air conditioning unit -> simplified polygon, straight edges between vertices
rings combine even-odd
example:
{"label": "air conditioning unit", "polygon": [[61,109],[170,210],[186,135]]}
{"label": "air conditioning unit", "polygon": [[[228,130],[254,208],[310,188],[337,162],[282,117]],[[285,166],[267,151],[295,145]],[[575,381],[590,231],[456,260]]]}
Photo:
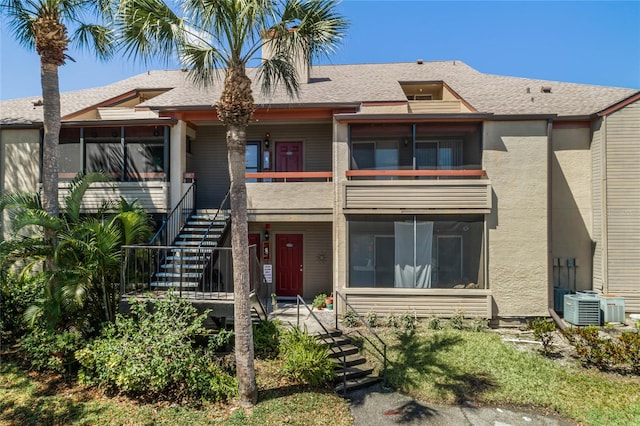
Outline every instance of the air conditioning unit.
{"label": "air conditioning unit", "polygon": [[558,287],[554,287],[554,310],[558,313],[563,313],[564,309],[564,295],[569,294],[570,294],[570,290],[566,288]]}
{"label": "air conditioning unit", "polygon": [[603,322],[608,323],[614,322],[621,323],[625,323],[625,311],[624,298],[613,295],[604,294],[598,296],[600,303],[600,309],[602,314]]}
{"label": "air conditioning unit", "polygon": [[585,296],[577,294],[573,295],[568,294],[564,296],[564,319],[572,324],[580,326],[595,325],[600,325],[600,299],[592,296]]}

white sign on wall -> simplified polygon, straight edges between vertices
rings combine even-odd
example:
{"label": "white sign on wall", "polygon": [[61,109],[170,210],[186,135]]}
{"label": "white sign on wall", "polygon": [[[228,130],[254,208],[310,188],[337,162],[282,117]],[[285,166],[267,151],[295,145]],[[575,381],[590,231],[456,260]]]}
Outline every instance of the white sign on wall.
{"label": "white sign on wall", "polygon": [[272,264],[264,264],[263,267],[263,273],[266,283],[271,284],[272,282]]}

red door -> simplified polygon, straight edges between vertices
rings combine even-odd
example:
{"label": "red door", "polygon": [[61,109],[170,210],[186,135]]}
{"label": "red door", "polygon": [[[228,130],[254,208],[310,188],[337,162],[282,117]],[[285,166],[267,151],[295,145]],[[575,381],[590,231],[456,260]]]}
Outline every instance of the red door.
{"label": "red door", "polygon": [[276,292],[278,296],[291,296],[302,295],[303,283],[303,234],[277,234],[276,239]]}
{"label": "red door", "polygon": [[[302,142],[278,142],[276,145],[276,157],[275,172],[299,172],[303,171]],[[287,181],[301,181],[298,179],[287,179]]]}

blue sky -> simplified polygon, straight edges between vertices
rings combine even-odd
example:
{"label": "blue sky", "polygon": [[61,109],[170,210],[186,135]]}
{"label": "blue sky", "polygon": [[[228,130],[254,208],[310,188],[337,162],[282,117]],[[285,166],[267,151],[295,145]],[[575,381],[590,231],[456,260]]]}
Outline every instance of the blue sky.
{"label": "blue sky", "polygon": [[[338,53],[325,63],[363,63],[412,62],[419,58],[426,60],[460,60],[484,73],[640,89],[640,1],[610,2],[529,2],[509,1],[493,2],[477,1],[469,2],[391,1],[347,0],[340,5],[341,10],[351,22],[351,28]],[[40,95],[39,60],[36,53],[25,50],[14,42],[3,23],[0,32],[0,100]],[[66,91],[105,85],[151,69],[174,68],[163,64],[144,65],[120,58],[105,63],[95,60],[91,55],[70,51],[76,62],[71,62],[60,68],[60,91]]]}

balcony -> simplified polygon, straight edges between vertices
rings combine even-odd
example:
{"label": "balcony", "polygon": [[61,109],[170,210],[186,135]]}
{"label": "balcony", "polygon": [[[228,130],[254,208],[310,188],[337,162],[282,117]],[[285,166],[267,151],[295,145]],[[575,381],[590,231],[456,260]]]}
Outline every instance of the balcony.
{"label": "balcony", "polygon": [[483,214],[490,213],[492,206],[492,193],[491,184],[484,170],[350,170],[345,173],[349,180],[345,182],[344,205],[344,213],[384,213],[395,214],[410,211],[438,214],[461,213]]}
{"label": "balcony", "polygon": [[247,183],[247,207],[250,221],[274,220],[319,221],[332,220],[333,204],[333,193],[332,172],[257,172],[255,173],[246,173]]}

